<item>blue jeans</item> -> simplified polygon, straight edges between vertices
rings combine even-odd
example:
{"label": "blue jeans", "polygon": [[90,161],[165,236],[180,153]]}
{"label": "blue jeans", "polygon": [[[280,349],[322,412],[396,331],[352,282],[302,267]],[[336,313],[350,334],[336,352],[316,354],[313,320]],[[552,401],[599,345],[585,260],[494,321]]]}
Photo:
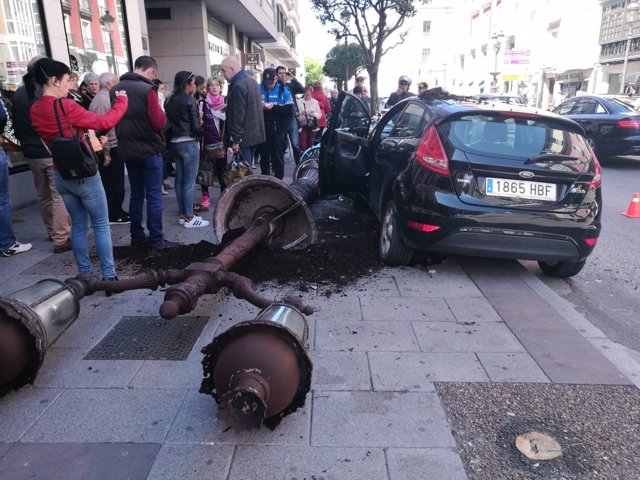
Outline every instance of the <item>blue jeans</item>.
{"label": "blue jeans", "polygon": [[109,224],[107,202],[101,179],[99,174],[79,180],[63,180],[58,172],[54,172],[55,185],[63,200],[71,219],[71,244],[79,273],[93,273],[92,265],[90,260],[88,242],[89,218],[94,232],[96,249],[103,278],[116,276],[111,235]]}
{"label": "blue jeans", "polygon": [[298,124],[296,117],[292,116],[287,130],[287,134],[290,140],[292,149],[292,155],[297,166],[301,155],[299,139]]}
{"label": "blue jeans", "polygon": [[130,198],[129,213],[131,220],[130,231],[132,239],[141,240],[147,238],[142,224],[145,198],[147,203],[146,218],[146,225],[149,232],[148,240],[152,245],[163,242],[162,217],[163,212],[162,195],[163,169],[162,154],[156,154],[144,159],[126,162],[130,186]]}
{"label": "blue jeans", "polygon": [[254,161],[255,147],[241,147],[239,150],[243,158],[250,166],[254,166]]}
{"label": "blue jeans", "polygon": [[6,251],[15,244],[16,240],[12,225],[12,209],[11,200],[9,192],[9,161],[4,149],[0,147],[0,251]]}
{"label": "blue jeans", "polygon": [[200,150],[198,141],[194,140],[180,142],[174,142],[169,145],[174,157],[176,174],[174,187],[178,204],[179,214],[189,218],[193,217],[193,207],[195,195],[195,182],[198,170]]}

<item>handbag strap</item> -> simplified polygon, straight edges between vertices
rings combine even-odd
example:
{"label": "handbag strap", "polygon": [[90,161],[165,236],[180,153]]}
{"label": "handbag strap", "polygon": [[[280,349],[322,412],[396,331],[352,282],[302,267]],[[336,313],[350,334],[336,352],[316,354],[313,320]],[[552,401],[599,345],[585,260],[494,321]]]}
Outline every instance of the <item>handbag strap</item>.
{"label": "handbag strap", "polygon": [[73,139],[79,137],[74,132],[74,130],[66,113],[63,106],[62,102],[62,98],[54,100],[54,112],[57,124],[61,137],[64,137],[63,131],[61,125],[61,123],[56,106],[56,103],[60,103],[59,104],[60,109],[66,120]]}
{"label": "handbag strap", "polygon": [[[71,138],[81,141],[79,137],[76,133],[64,109],[62,102],[62,98],[54,100],[54,112],[59,131],[62,138],[64,138],[60,120],[56,106],[56,102],[59,102],[60,109],[62,112],[66,120],[72,136]],[[84,131],[85,144],[91,153],[91,154],[95,156],[95,152],[88,132]]]}

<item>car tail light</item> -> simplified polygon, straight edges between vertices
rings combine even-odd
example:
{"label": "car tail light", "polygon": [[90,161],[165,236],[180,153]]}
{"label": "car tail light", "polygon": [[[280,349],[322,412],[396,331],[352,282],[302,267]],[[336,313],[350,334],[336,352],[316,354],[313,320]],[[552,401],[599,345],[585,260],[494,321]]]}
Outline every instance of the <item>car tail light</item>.
{"label": "car tail light", "polygon": [[448,158],[438,134],[434,125],[431,125],[426,131],[416,152],[416,158],[422,165],[435,172],[444,175],[449,175],[449,163]]}
{"label": "car tail light", "polygon": [[434,225],[426,224],[413,221],[407,221],[407,224],[409,228],[422,232],[426,232],[427,233],[432,232],[439,229],[441,227]]}
{"label": "car tail light", "polygon": [[600,187],[602,179],[602,172],[600,164],[595,155],[594,156],[593,154],[592,159],[594,163],[594,176],[589,186],[589,189],[594,189]]}
{"label": "car tail light", "polygon": [[517,112],[513,111],[508,113],[508,117],[516,117],[534,120],[540,118],[540,116],[536,114],[523,112]]}
{"label": "car tail light", "polygon": [[621,128],[625,128],[640,129],[640,120],[638,119],[622,119],[624,120],[619,120],[617,123],[617,127]]}
{"label": "car tail light", "polygon": [[584,241],[585,244],[590,247],[594,247],[596,244],[598,239],[596,238],[585,238]]}

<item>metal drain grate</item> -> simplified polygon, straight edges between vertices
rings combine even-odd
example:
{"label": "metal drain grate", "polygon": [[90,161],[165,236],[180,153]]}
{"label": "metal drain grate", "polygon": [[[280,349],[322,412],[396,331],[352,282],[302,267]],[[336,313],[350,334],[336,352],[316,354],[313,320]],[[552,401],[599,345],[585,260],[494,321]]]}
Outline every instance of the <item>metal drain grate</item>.
{"label": "metal drain grate", "polygon": [[122,318],[113,328],[83,359],[88,360],[185,360],[189,354],[195,342],[201,333],[208,320],[208,317],[180,317],[166,321],[160,317],[134,316],[128,316]]}

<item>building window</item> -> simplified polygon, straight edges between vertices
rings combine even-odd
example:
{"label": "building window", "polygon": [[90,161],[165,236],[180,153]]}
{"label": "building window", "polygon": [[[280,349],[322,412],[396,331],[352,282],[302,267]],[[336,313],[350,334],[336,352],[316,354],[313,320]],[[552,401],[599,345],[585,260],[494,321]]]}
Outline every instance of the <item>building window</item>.
{"label": "building window", "polygon": [[428,48],[424,48],[426,49],[422,49],[422,59],[421,63],[423,64],[427,64],[429,63],[430,55],[430,49]]}
{"label": "building window", "polygon": [[[3,99],[6,105],[10,107],[10,98],[22,81],[22,76],[26,74],[29,60],[35,56],[48,54],[42,33],[43,29],[41,23],[43,18],[39,9],[39,2],[32,0],[0,0],[0,87]],[[10,159],[10,174],[18,173],[28,169],[21,152],[7,152]],[[10,108],[8,108],[9,116],[7,125],[3,133],[10,139],[15,139],[11,119]]]}
{"label": "building window", "polygon": [[281,33],[286,33],[287,23],[287,17],[279,5],[277,8],[277,17],[276,21],[277,31]]}
{"label": "building window", "polygon": [[431,21],[423,21],[423,33],[425,34],[429,34],[431,31]]}
{"label": "building window", "polygon": [[[119,75],[130,69],[129,61],[127,33],[124,23],[124,0],[99,0],[95,2],[75,2],[67,0],[61,0],[61,5],[64,16],[64,22],[71,69],[79,75],[81,82],[84,75],[90,71],[98,74],[110,71]],[[113,19],[113,33],[108,33],[104,27],[102,20],[107,11]],[[92,14],[87,16],[89,9]]]}

